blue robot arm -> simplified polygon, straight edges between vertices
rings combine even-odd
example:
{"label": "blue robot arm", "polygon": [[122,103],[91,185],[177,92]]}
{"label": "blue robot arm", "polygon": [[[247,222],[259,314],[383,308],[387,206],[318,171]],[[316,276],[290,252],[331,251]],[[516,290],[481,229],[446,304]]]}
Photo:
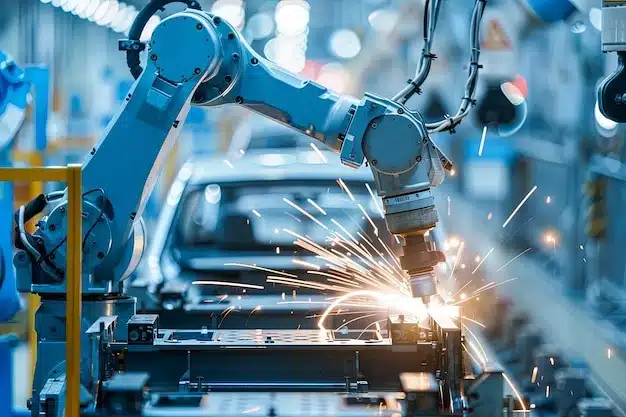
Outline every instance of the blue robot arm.
{"label": "blue robot arm", "polygon": [[[373,173],[378,193],[384,200],[387,226],[391,232],[404,237],[405,247],[401,262],[409,277],[414,296],[427,298],[436,293],[433,275],[434,266],[444,258],[427,236],[438,220],[431,189],[442,182],[445,169],[451,169],[451,163],[434,144],[421,115],[390,99],[367,94],[360,100],[336,94],[317,84],[287,72],[260,57],[228,22],[196,9],[194,1],[188,2],[189,8],[166,18],[158,25],[146,47],[132,36],[165,1],[152,1],[139,15],[131,31],[131,39],[120,43],[134,57],[127,60],[136,80],[118,112],[105,130],[103,139],[91,151],[83,166],[83,289],[84,293],[107,294],[121,291],[119,283],[137,266],[144,246],[141,216],[147,200],[168,153],[181,130],[190,106],[214,107],[229,104],[238,104],[301,132],[340,152],[343,163],[357,168],[367,159]],[[23,248],[29,255],[15,258],[22,290],[43,293],[65,293],[63,271],[65,263],[65,198],[55,204],[33,238],[38,244]],[[148,57],[146,67],[141,69],[136,54],[145,47]],[[486,1],[476,0],[475,19],[479,23]],[[477,52],[473,50],[472,63],[477,67]],[[459,119],[450,120],[450,128],[459,123]],[[471,92],[464,99],[474,101]]]}
{"label": "blue robot arm", "polygon": [[[24,121],[29,95],[30,83],[27,82],[24,71],[16,65],[10,56],[0,50],[0,166],[11,166],[10,153],[14,139]],[[0,183],[0,218],[4,219],[0,227],[0,322],[8,321],[20,310],[21,306],[19,295],[17,291],[14,273],[10,260],[10,256],[12,252],[11,229],[10,219],[13,208],[13,187],[10,182]]]}

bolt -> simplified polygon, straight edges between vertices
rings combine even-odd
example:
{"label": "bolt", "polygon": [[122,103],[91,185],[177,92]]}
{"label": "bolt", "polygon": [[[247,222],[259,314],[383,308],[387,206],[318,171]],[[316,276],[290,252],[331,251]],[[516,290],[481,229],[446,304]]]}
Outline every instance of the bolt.
{"label": "bolt", "polygon": [[405,111],[401,108],[400,107],[397,111],[398,114],[403,114],[404,112]]}
{"label": "bolt", "polygon": [[423,143],[427,143],[428,142],[427,138],[423,138],[422,141]]}
{"label": "bolt", "polygon": [[231,40],[235,38],[235,37],[234,33],[229,33],[227,37],[228,37],[229,40]]}
{"label": "bolt", "polygon": [[213,22],[217,25],[219,25],[221,22],[221,18],[217,16],[216,15],[213,19]]}
{"label": "bolt", "polygon": [[198,23],[196,26],[197,31],[198,30],[201,30],[203,26],[201,25],[203,24]]}
{"label": "bolt", "polygon": [[232,81],[232,77],[230,75],[226,75],[224,78],[224,81],[228,84],[230,84]]}
{"label": "bolt", "polygon": [[194,72],[196,73],[194,74],[200,74],[201,70],[200,68],[195,68]]}
{"label": "bolt", "polygon": [[59,209],[61,213],[64,213],[65,211],[65,207],[60,207],[60,209]]}
{"label": "bolt", "polygon": [[371,125],[372,129],[376,129],[378,127],[377,123],[373,122]]}
{"label": "bolt", "polygon": [[254,57],[251,60],[251,64],[253,65],[257,65],[258,63],[258,59]]}
{"label": "bolt", "polygon": [[235,53],[233,53],[232,56],[232,60],[234,61],[238,61],[239,59],[239,54]]}
{"label": "bolt", "polygon": [[241,96],[237,96],[235,99],[235,102],[238,104],[242,104],[243,102],[243,98]]}
{"label": "bolt", "polygon": [[421,156],[417,156],[416,160],[418,163],[421,162],[422,158]]}
{"label": "bolt", "polygon": [[103,259],[105,255],[103,252],[99,252],[98,251],[97,256],[99,259]]}
{"label": "bolt", "polygon": [[155,61],[157,60],[157,56],[156,54],[152,54],[151,56],[151,60]]}
{"label": "bolt", "polygon": [[374,160],[371,161],[371,164],[374,166],[376,166],[378,162],[378,161],[374,159]]}

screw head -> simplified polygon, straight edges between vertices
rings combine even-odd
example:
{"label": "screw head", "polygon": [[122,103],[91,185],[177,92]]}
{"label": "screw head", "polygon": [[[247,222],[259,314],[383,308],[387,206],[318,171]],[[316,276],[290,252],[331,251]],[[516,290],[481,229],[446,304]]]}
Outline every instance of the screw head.
{"label": "screw head", "polygon": [[233,53],[232,56],[232,60],[234,61],[238,61],[239,59],[239,54],[235,53]]}
{"label": "screw head", "polygon": [[201,70],[200,68],[195,68],[194,72],[196,73],[194,74],[198,74],[202,71]]}
{"label": "screw head", "polygon": [[243,98],[241,96],[237,96],[235,99],[235,101],[238,105],[239,104],[243,103]]}
{"label": "screw head", "polygon": [[403,114],[404,112],[405,111],[401,108],[400,107],[397,111],[398,114]]}
{"label": "screw head", "polygon": [[421,156],[417,156],[416,159],[417,162],[421,162],[422,158]]}
{"label": "screw head", "polygon": [[219,25],[221,22],[221,18],[219,16],[215,16],[213,19],[213,22],[217,25]]}
{"label": "screw head", "polygon": [[157,56],[156,54],[152,54],[151,57],[150,57],[152,61],[156,61],[157,60]]}
{"label": "screw head", "polygon": [[224,78],[224,81],[229,84],[230,83],[232,82],[232,77],[230,75],[226,75]]}
{"label": "screw head", "polygon": [[99,259],[103,259],[105,255],[103,252],[99,252],[98,251],[97,256]]}
{"label": "screw head", "polygon": [[254,56],[251,60],[251,64],[255,65],[258,64],[258,59],[255,57]]}
{"label": "screw head", "polygon": [[198,30],[201,30],[202,28],[202,24],[198,23],[196,26],[197,31]]}
{"label": "screw head", "polygon": [[371,124],[372,129],[376,129],[378,127],[377,123],[374,122],[372,123]]}
{"label": "screw head", "polygon": [[374,160],[371,161],[371,164],[374,166],[376,166],[378,162],[378,161],[374,159]]}

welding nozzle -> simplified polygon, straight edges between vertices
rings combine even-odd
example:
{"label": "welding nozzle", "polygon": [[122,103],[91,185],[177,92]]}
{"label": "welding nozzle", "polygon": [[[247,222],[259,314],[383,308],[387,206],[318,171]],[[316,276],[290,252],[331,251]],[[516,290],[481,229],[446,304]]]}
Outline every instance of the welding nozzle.
{"label": "welding nozzle", "polygon": [[428,304],[430,301],[430,297],[437,294],[437,290],[434,275],[431,271],[423,274],[411,275],[409,280],[411,292],[413,297],[416,298],[421,297],[424,304]]}

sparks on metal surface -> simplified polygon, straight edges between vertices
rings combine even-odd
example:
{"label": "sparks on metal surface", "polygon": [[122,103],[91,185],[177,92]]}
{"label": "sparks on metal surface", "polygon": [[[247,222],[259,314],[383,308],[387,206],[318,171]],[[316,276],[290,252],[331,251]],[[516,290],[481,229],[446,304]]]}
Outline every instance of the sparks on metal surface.
{"label": "sparks on metal surface", "polygon": [[321,227],[325,229],[329,228],[321,222],[305,210],[303,209],[295,203],[284,197],[283,196],[283,201],[285,202],[313,221]]}
{"label": "sparks on metal surface", "polygon": [[314,201],[308,197],[307,202],[310,204],[315,208],[323,215],[327,215],[327,212],[320,206]]}
{"label": "sparks on metal surface", "polygon": [[312,142],[310,144],[311,148],[315,151],[318,156],[323,163],[327,163],[328,162],[326,158],[316,145]]}
{"label": "sparks on metal surface", "polygon": [[474,275],[481,266],[489,256],[494,250],[496,248],[491,248],[487,254],[482,258],[476,267],[472,272],[471,274]]}
{"label": "sparks on metal surface", "polygon": [[449,280],[451,280],[453,277],[457,266],[460,260],[464,245],[464,244],[463,240],[459,245],[454,265],[453,266],[451,273],[448,279]]}
{"label": "sparks on metal surface", "polygon": [[505,228],[508,224],[510,222],[520,209],[532,195],[537,189],[538,187],[536,184],[527,194],[513,211],[503,224],[501,228]]}
{"label": "sparks on metal surface", "polygon": [[522,256],[526,253],[532,249],[530,247],[528,248],[507,262],[496,271],[499,272],[511,263],[513,262]]}
{"label": "sparks on metal surface", "polygon": [[350,190],[345,183],[341,178],[338,178],[337,181],[340,187],[346,192],[349,197],[353,202],[356,201],[353,195]]}
{"label": "sparks on metal surface", "polygon": [[223,281],[215,281],[200,280],[196,281],[192,281],[192,285],[206,285],[225,286],[245,288],[262,290],[265,288],[260,285],[242,283]]}
{"label": "sparks on metal surface", "polygon": [[372,190],[369,184],[365,183],[366,188],[368,191],[375,206],[381,217],[384,217],[384,212],[380,204],[378,199]]}
{"label": "sparks on metal surface", "polygon": [[478,156],[482,156],[483,152],[484,145],[487,133],[487,126],[484,126],[482,133],[482,134],[478,151]]}

